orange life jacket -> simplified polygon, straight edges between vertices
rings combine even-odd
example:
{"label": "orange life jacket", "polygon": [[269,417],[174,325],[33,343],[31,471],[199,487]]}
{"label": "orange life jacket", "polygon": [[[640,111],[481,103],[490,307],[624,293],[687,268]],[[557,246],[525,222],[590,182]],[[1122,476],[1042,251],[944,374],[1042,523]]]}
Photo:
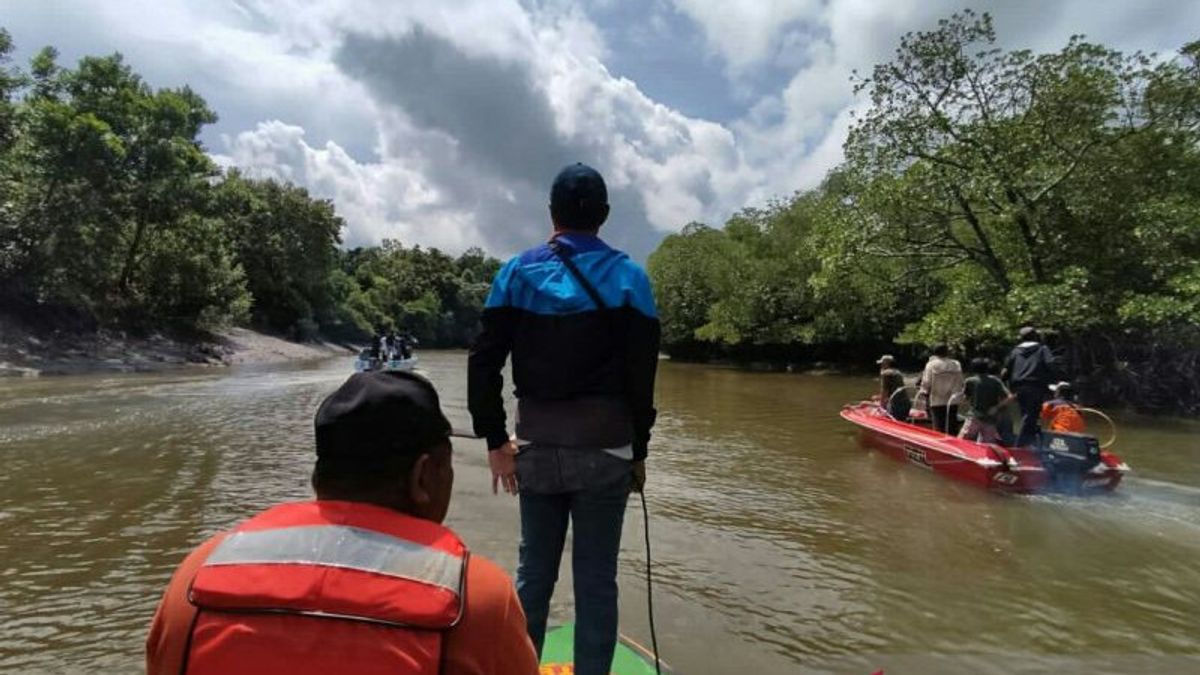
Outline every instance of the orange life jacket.
{"label": "orange life jacket", "polygon": [[184,670],[189,675],[297,675],[384,674],[435,675],[440,670],[444,632],[456,624],[463,612],[468,551],[456,535],[442,526],[376,506],[348,502],[314,501],[282,505],[268,510],[235,528],[214,550],[192,580],[188,598],[198,608]]}
{"label": "orange life jacket", "polygon": [[1050,401],[1043,404],[1041,415],[1044,425],[1052,432],[1061,432],[1082,433],[1085,429],[1085,424],[1082,416],[1074,405],[1059,401]]}

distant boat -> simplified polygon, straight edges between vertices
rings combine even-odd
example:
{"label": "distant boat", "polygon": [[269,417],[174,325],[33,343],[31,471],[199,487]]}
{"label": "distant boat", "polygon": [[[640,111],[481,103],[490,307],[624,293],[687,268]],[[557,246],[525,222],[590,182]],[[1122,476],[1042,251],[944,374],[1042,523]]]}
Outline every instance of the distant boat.
{"label": "distant boat", "polygon": [[410,357],[406,359],[394,359],[384,362],[381,369],[386,371],[391,370],[413,370],[418,363],[419,357],[414,354]]}
{"label": "distant boat", "polygon": [[414,370],[420,358],[415,354],[406,359],[396,359],[384,360],[372,357],[368,354],[361,354],[356,358],[354,366],[356,372],[361,372],[381,370],[386,371],[401,371]]}
{"label": "distant boat", "polygon": [[1116,488],[1129,468],[1118,456],[1100,447],[1096,438],[1083,434],[1042,432],[1040,448],[1009,448],[962,439],[919,425],[897,420],[875,401],[865,401],[843,407],[841,417],[861,428],[861,443],[895,458],[954,479],[989,489],[1018,493],[1051,492],[1090,493],[1110,491]]}

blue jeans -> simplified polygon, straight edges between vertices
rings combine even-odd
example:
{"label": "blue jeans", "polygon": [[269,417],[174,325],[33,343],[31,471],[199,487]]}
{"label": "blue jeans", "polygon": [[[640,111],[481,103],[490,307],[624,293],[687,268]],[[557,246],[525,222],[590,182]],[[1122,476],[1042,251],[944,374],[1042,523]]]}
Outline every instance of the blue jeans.
{"label": "blue jeans", "polygon": [[622,525],[631,482],[631,463],[601,450],[528,445],[517,455],[517,470],[520,489],[521,540],[516,584],[531,638],[540,655],[544,639],[551,597],[556,583],[568,525],[573,525],[573,550],[572,563],[576,611],[575,642],[575,674],[580,675],[608,675],[618,636],[617,574]]}

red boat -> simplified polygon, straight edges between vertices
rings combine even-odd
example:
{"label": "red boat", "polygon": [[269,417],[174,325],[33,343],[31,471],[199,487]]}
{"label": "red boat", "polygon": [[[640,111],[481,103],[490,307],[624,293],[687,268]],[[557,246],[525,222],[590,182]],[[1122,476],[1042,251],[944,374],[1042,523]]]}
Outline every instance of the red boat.
{"label": "red boat", "polygon": [[1112,491],[1130,468],[1114,454],[1100,448],[1095,438],[1081,434],[1043,432],[1040,449],[1010,448],[956,438],[922,425],[898,421],[876,402],[865,401],[847,405],[841,411],[842,418],[860,427],[861,442],[892,457],[979,487],[1014,493],[1057,491],[1084,493]]}

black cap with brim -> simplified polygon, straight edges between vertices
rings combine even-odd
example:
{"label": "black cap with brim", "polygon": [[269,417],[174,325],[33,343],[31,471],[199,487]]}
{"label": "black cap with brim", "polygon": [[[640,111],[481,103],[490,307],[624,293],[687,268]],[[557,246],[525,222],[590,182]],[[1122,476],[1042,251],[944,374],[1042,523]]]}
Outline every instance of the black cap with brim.
{"label": "black cap with brim", "polygon": [[407,456],[413,458],[444,442],[450,434],[450,424],[442,412],[437,392],[428,380],[411,372],[395,371],[374,371],[354,374],[320,405],[314,420],[317,456],[321,462],[332,462],[346,467],[359,466],[364,470],[370,470]]}
{"label": "black cap with brim", "polygon": [[605,182],[599,172],[591,167],[581,163],[576,163],[562,169],[553,181],[550,196],[550,205],[557,209],[565,209],[572,212],[581,212],[590,211],[608,204],[608,196]]}

